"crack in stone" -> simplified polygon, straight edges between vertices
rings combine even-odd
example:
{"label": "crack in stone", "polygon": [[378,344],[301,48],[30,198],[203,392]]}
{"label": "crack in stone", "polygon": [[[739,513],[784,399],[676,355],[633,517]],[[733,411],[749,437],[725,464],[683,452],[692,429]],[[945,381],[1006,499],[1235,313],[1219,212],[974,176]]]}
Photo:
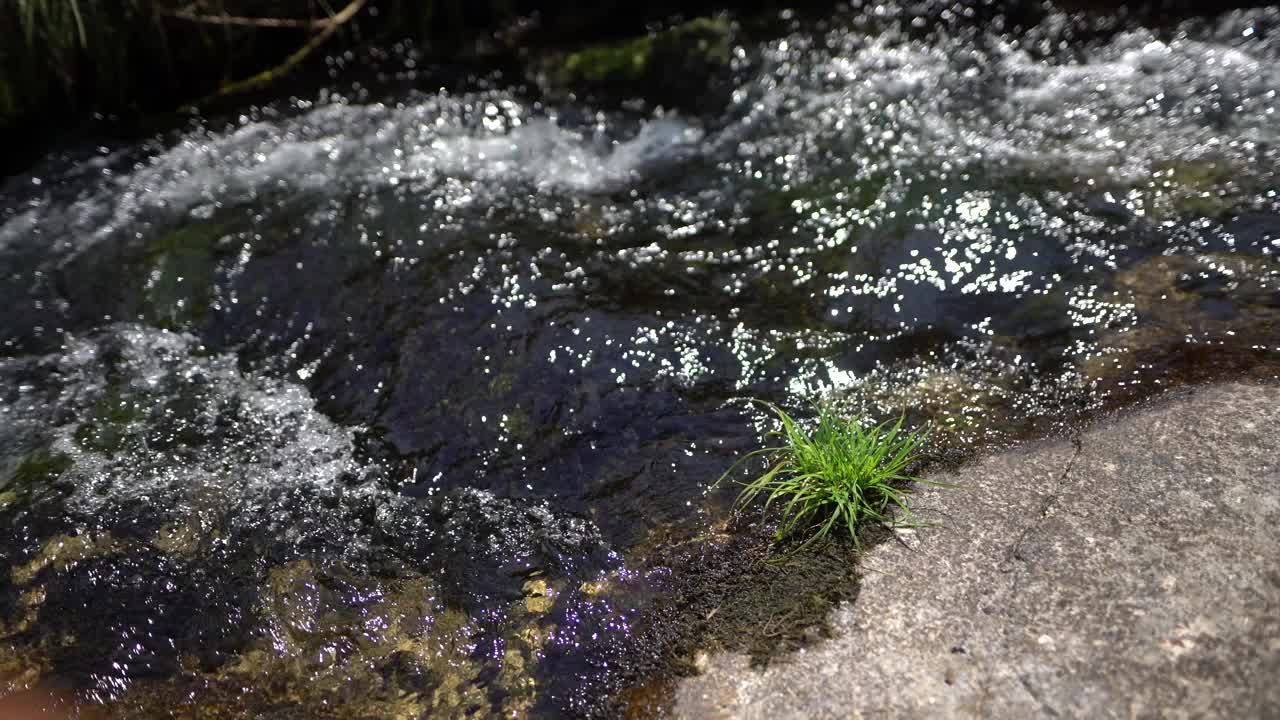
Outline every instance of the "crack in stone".
{"label": "crack in stone", "polygon": [[[1070,439],[1074,447],[1074,451],[1054,485],[1053,489],[1042,503],[1034,521],[1024,528],[1010,550],[1009,559],[1027,562],[1027,558],[1021,554],[1023,545],[1032,532],[1038,528],[1044,520],[1050,516],[1054,507],[1058,502],[1067,483],[1067,479],[1082,452],[1082,444],[1081,435],[1077,432]],[[1004,570],[1007,572],[1011,570],[1012,566],[1007,564]]]}
{"label": "crack in stone", "polygon": [[1029,695],[1038,703],[1046,714],[1051,717],[1059,717],[1060,715],[1042,696],[1034,687],[1028,678],[1024,674],[1019,674],[1018,677],[1020,683]]}
{"label": "crack in stone", "polygon": [[[1074,448],[1074,452],[1065,464],[1052,489],[1041,505],[1032,522],[1024,528],[1010,549],[1008,561],[1003,570],[1010,573],[1014,568],[1014,560],[1024,564],[1031,562],[1022,553],[1023,545],[1033,532],[1038,529],[1051,514],[1066,489],[1070,475],[1082,452],[1082,435],[1077,431],[1070,439]],[[1025,674],[1019,672],[1016,677],[1023,688],[1040,707],[1046,717],[1060,717],[1060,713],[1052,707],[1031,682]],[[1010,599],[1018,598],[1024,574],[1019,572],[1012,580],[1010,588]],[[1010,626],[1005,628],[1003,633],[1006,649],[1011,648],[1014,628]]]}

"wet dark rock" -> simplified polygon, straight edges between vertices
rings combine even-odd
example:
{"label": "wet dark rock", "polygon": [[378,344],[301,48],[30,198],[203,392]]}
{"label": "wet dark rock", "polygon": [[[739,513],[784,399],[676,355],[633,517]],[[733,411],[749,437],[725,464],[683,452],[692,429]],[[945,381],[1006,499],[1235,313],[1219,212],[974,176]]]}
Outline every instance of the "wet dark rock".
{"label": "wet dark rock", "polygon": [[1092,214],[1107,221],[1123,225],[1133,222],[1137,217],[1132,208],[1118,202],[1104,199],[1098,196],[1092,196],[1086,199],[1086,206]]}
{"label": "wet dark rock", "polygon": [[[782,564],[768,563],[770,528],[765,524],[735,527],[731,533],[720,527],[688,541],[655,537],[645,556],[652,569],[643,582],[621,583],[605,596],[615,612],[629,618],[626,633],[607,632],[611,616],[585,611],[582,606],[568,605],[578,638],[598,633],[600,639],[579,649],[567,646],[545,648],[542,669],[548,686],[537,707],[548,714],[615,717],[634,712],[665,713],[674,681],[697,670],[701,654],[709,650],[729,650],[748,654],[755,665],[763,667],[817,641],[827,633],[826,617],[832,609],[858,595],[858,570],[853,543],[835,543]],[[874,530],[863,534],[861,542],[867,547],[884,539],[884,535]],[[646,650],[633,656],[626,648],[636,642]]]}
{"label": "wet dark rock", "polygon": [[1063,348],[1071,338],[1073,323],[1068,299],[1059,293],[1040,293],[1015,301],[1009,313],[993,318],[992,329],[996,334],[1008,339],[1017,346],[1040,348],[1052,347]]}
{"label": "wet dark rock", "polygon": [[1130,352],[1147,353],[1154,349],[1181,344],[1188,332],[1245,350],[1255,344],[1255,338],[1280,324],[1272,299],[1280,290],[1280,267],[1268,256],[1243,253],[1208,252],[1201,254],[1181,254],[1148,258],[1120,271],[1115,280],[1117,288],[1134,306],[1145,322],[1131,333],[1122,329],[1102,336],[1106,345]]}
{"label": "wet dark rock", "polygon": [[1237,306],[1231,302],[1223,299],[1213,298],[1205,298],[1198,303],[1198,310],[1210,319],[1219,322],[1229,322],[1235,320],[1240,317],[1240,312]]}
{"label": "wet dark rock", "polygon": [[257,593],[252,568],[220,553],[194,560],[179,560],[140,548],[131,552],[86,558],[40,578],[46,596],[40,608],[40,621],[26,641],[48,648],[56,671],[76,685],[87,687],[99,684],[104,677],[166,677],[175,673],[183,655],[192,655],[207,667],[216,667],[246,642],[251,631],[252,602]]}
{"label": "wet dark rock", "polygon": [[58,479],[73,463],[70,457],[62,453],[44,448],[30,452],[22,461],[9,477],[0,482],[0,489],[11,492],[22,492],[26,493],[37,492],[48,484]]}
{"label": "wet dark rock", "polygon": [[406,554],[407,558],[435,570],[451,601],[462,607],[478,610],[495,601],[512,602],[523,596],[525,582],[531,575],[548,574],[554,577],[588,577],[617,564],[598,529],[588,520],[556,513],[546,501],[523,501],[499,497],[486,490],[467,488],[451,492],[438,499],[396,499],[378,512],[378,530],[386,543]]}
{"label": "wet dark rock", "polygon": [[548,55],[538,63],[537,82],[551,95],[571,94],[587,98],[597,97],[618,100],[640,98],[650,103],[687,110],[696,114],[711,113],[724,109],[732,90],[730,66],[733,59],[734,25],[724,16],[698,18],[622,42],[585,47],[569,53]]}
{"label": "wet dark rock", "polygon": [[1197,272],[1187,272],[1179,275],[1174,286],[1179,290],[1199,295],[1204,297],[1223,298],[1236,288],[1236,284],[1227,274],[1215,269],[1207,269]]}

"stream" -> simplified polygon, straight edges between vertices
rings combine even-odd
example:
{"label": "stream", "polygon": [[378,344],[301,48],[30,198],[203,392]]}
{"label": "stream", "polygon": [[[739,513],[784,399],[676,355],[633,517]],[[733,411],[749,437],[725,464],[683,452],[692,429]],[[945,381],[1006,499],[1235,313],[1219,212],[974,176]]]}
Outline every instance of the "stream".
{"label": "stream", "polygon": [[[830,556],[765,579],[758,575],[765,526],[730,523],[733,488],[714,481],[772,427],[752,398],[805,414],[822,401],[865,418],[932,428],[930,453],[947,462],[1052,434],[1180,385],[1225,376],[1274,377],[1280,355],[1280,187],[1276,176],[1280,119],[1280,11],[1238,10],[1150,27],[1049,11],[1032,25],[966,18],[941,3],[879,3],[815,17],[786,13],[771,20],[772,32],[735,35],[723,103],[709,112],[556,94],[496,72],[436,84],[409,45],[388,49],[380,77],[349,76],[339,57],[329,83],[225,116],[201,117],[147,140],[70,142],[0,188],[0,567],[0,693],[52,690],[74,711],[117,717],[389,718],[661,715],[665,682],[692,669],[696,649],[801,643],[829,605],[857,592],[848,556]],[[811,588],[827,600],[792,613]],[[942,19],[913,23],[923,4]]]}

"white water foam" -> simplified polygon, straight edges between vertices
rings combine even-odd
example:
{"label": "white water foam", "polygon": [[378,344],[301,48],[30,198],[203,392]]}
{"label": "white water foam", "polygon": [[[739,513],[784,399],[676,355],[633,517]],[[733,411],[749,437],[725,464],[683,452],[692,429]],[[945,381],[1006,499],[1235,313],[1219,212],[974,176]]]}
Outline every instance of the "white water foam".
{"label": "white water foam", "polygon": [[[319,489],[331,488],[343,475],[360,469],[353,457],[353,430],[338,426],[318,411],[305,388],[289,382],[241,372],[233,355],[206,355],[190,335],[124,324],[90,337],[68,339],[65,352],[54,358],[62,384],[53,406],[71,422],[53,429],[52,449],[74,460],[66,475],[74,489],[66,501],[71,509],[89,515],[127,503],[250,505],[275,492],[302,485]],[[118,447],[105,452],[96,447],[96,432],[106,432]],[[105,354],[115,355],[109,374],[104,365]],[[111,421],[94,420],[106,412]],[[168,447],[177,441],[180,453]]]}
{"label": "white water foam", "polygon": [[639,123],[629,137],[627,127],[600,127],[590,134],[563,126],[520,103],[491,94],[453,98],[443,94],[407,106],[328,104],[291,118],[249,121],[224,131],[195,129],[169,148],[124,172],[104,168],[101,184],[67,205],[46,201],[12,215],[0,228],[0,250],[38,231],[55,244],[68,242],[73,249],[131,226],[141,219],[177,219],[190,212],[196,220],[207,218],[216,206],[232,206],[278,195],[353,193],[362,189],[412,184],[423,194],[447,180],[464,182],[468,196],[498,201],[503,193],[526,186],[536,192],[600,193],[617,191],[687,157],[703,136],[697,127],[676,118],[660,117]]}
{"label": "white water foam", "polygon": [[674,202],[658,197],[651,208],[679,207],[681,216],[661,225],[676,233],[698,225],[699,217],[734,203],[735,186],[795,187],[842,165],[855,167],[859,177],[887,173],[899,178],[885,193],[903,192],[906,179],[927,167],[1020,166],[1061,176],[1134,182],[1176,162],[1209,158],[1247,174],[1271,171],[1257,163],[1259,148],[1277,140],[1280,72],[1273,43],[1246,35],[1253,14],[1225,14],[1217,30],[1160,41],[1146,29],[1122,33],[1070,60],[1038,58],[1012,40],[992,35],[979,50],[970,39],[916,39],[894,30],[870,37],[859,31],[836,29],[823,39],[799,35],[759,46],[757,68],[743,77],[734,104],[707,134],[680,118],[564,113],[589,119],[572,123],[503,91],[419,97],[401,104],[353,104],[337,98],[290,115],[268,110],[226,129],[195,128],[166,149],[129,168],[103,162],[101,181],[70,203],[48,199],[12,211],[0,227],[0,249],[33,237],[40,247],[73,251],[113,233],[132,231],[138,222],[209,218],[218,207],[286,201],[300,195],[346,196],[398,185],[447,210],[451,204],[543,206],[537,195],[615,193],[700,154],[718,160],[719,175],[710,186]]}

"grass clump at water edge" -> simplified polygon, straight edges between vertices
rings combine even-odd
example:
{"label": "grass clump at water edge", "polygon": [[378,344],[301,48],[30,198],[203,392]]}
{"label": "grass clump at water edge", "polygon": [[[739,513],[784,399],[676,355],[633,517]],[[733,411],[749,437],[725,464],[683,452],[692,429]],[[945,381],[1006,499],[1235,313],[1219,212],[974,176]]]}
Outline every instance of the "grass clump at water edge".
{"label": "grass clump at water edge", "polygon": [[775,404],[761,403],[776,415],[782,426],[766,435],[777,443],[742,456],[717,482],[721,482],[746,462],[761,455],[765,460],[765,472],[745,484],[734,506],[739,513],[763,496],[765,512],[776,505],[780,518],[775,538],[776,542],[795,542],[783,555],[784,559],[846,531],[856,544],[858,528],[868,521],[891,526],[918,525],[908,506],[906,482],[926,482],[909,472],[921,457],[920,449],[928,433],[903,430],[903,420],[866,427],[856,418],[843,418],[827,405],[819,407],[817,421],[809,431]]}

